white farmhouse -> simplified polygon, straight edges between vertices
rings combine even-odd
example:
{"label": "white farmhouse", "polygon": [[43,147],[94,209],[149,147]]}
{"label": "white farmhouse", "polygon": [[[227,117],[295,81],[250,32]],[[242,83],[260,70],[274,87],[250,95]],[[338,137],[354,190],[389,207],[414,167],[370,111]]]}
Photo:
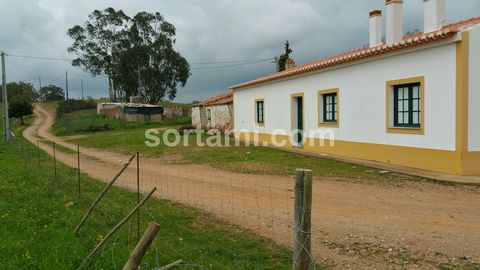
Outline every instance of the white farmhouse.
{"label": "white farmhouse", "polygon": [[[480,174],[480,17],[445,25],[445,0],[424,0],[424,32],[403,37],[402,0],[386,0],[386,42],[382,43],[382,13],[378,10],[370,12],[370,47],[358,49],[295,67],[231,87],[234,92],[236,137],[246,140],[253,140],[266,143],[290,141],[285,147],[297,147],[303,151],[324,153],[460,175],[471,175]],[[301,130],[297,135],[293,130]]]}

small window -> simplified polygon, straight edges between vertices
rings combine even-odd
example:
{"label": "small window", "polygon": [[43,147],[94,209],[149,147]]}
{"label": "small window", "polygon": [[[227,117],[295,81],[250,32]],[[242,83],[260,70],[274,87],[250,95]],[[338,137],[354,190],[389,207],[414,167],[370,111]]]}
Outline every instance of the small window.
{"label": "small window", "polygon": [[209,120],[210,122],[211,118],[211,109],[207,109],[207,120]]}
{"label": "small window", "polygon": [[339,128],[339,88],[331,88],[333,89],[319,90],[318,93],[318,127],[334,127]]}
{"label": "small window", "polygon": [[394,121],[394,127],[398,127],[421,128],[421,104],[420,83],[415,83],[411,84],[398,85],[394,86],[394,101],[394,109],[393,113]]}
{"label": "small window", "polygon": [[256,123],[259,124],[264,124],[264,100],[257,100],[256,103]]}
{"label": "small window", "polygon": [[337,121],[337,93],[331,93],[329,94],[323,94],[323,122],[326,123],[336,123]]}

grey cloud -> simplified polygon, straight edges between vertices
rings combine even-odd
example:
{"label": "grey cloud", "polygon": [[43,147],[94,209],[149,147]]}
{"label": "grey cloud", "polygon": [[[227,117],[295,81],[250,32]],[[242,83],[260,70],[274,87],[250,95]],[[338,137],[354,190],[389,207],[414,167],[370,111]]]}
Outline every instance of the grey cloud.
{"label": "grey cloud", "polygon": [[[384,0],[313,0],[309,1],[291,0],[266,0],[262,1],[248,0],[241,1],[233,0],[200,1],[190,0],[173,1],[143,0],[106,1],[84,0],[28,0],[16,1],[2,0],[0,4],[0,8],[3,12],[0,23],[0,49],[11,53],[15,52],[25,54],[72,58],[66,51],[70,41],[66,34],[67,29],[76,24],[81,24],[94,9],[101,9],[111,6],[132,15],[139,11],[160,11],[177,29],[177,39],[176,48],[191,62],[211,62],[215,61],[272,58],[282,52],[283,42],[288,39],[291,43],[294,50],[293,56],[298,64],[304,63],[330,55],[363,46],[368,40],[368,11],[378,8],[384,10]],[[8,80],[30,80],[35,83],[38,76],[42,76],[44,83],[55,83],[63,87],[62,72],[69,70],[71,95],[79,97],[80,79],[84,80],[86,93],[98,97],[107,95],[106,84],[104,78],[94,78],[71,66],[68,62],[31,60],[8,58]],[[186,87],[178,90],[177,101],[190,101],[196,99],[202,99],[225,90],[231,85],[271,73],[274,67],[272,63],[259,64],[222,69],[200,70],[192,70],[192,75]],[[447,21],[451,22],[480,15],[480,0],[447,0]],[[405,31],[416,29],[422,30],[422,0],[406,0],[404,9]]]}

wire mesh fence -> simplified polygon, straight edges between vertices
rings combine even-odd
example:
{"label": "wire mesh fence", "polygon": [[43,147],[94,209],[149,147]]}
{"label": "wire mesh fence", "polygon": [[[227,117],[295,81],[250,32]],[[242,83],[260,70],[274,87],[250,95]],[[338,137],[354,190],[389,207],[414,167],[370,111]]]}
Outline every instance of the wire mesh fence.
{"label": "wire mesh fence", "polygon": [[[93,248],[108,232],[103,229],[105,224],[111,229],[153,188],[158,188],[154,195],[159,203],[147,203],[116,233],[94,258],[78,260],[76,266],[83,269],[121,268],[149,222],[157,222],[162,229],[142,261],[141,269],[154,269],[180,259],[184,260],[182,266],[186,269],[291,269],[294,219],[294,200],[295,196],[293,176],[291,180],[279,179],[274,186],[264,179],[272,176],[262,176],[230,173],[219,169],[206,169],[199,165],[170,163],[168,159],[143,157],[141,153],[121,153],[88,149],[63,141],[59,143],[39,138],[36,142],[29,142],[20,137],[12,139],[11,144],[22,155],[26,168],[37,168],[48,174],[51,182],[45,189],[47,193],[61,192],[69,195],[74,203],[86,210],[105,185],[91,180],[97,179],[107,183],[119,172],[132,155],[137,154],[113,185],[122,188],[109,190],[76,236],[83,245]],[[313,244],[310,259],[311,270],[318,266],[313,256],[318,252]],[[264,237],[256,239],[254,234]],[[313,228],[319,224],[312,224]]]}

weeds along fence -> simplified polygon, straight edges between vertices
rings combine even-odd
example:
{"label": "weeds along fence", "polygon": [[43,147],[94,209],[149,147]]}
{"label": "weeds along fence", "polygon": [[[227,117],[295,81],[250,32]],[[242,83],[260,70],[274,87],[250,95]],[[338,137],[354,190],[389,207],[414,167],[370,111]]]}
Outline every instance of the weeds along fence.
{"label": "weeds along fence", "polygon": [[[141,269],[156,269],[182,259],[182,267],[189,269],[316,269],[318,265],[314,258],[319,258],[319,240],[314,232],[319,232],[319,224],[309,222],[312,210],[304,205],[312,198],[303,189],[303,179],[312,178],[303,171],[297,171],[297,187],[294,176],[288,179],[277,179],[273,176],[261,176],[240,174],[204,167],[199,165],[183,164],[162,156],[150,157],[135,153],[125,154],[87,149],[64,142],[60,144],[45,140],[38,140],[35,145],[21,138],[14,138],[11,143],[23,157],[26,167],[37,168],[49,174],[52,183],[46,188],[46,192],[61,192],[69,195],[76,207],[82,207],[86,212],[98,198],[100,193],[113,178],[118,175],[113,185],[122,189],[114,188],[106,191],[76,234],[76,238],[93,250],[108,234],[99,224],[106,223],[111,229],[142,201],[152,189],[156,188],[154,197],[161,202],[143,204],[90,259],[86,253],[75,265],[79,268],[122,268],[150,221],[160,225],[159,233],[142,261]],[[264,240],[256,240],[253,234],[262,236]],[[97,179],[106,183],[95,183],[89,179]]]}

